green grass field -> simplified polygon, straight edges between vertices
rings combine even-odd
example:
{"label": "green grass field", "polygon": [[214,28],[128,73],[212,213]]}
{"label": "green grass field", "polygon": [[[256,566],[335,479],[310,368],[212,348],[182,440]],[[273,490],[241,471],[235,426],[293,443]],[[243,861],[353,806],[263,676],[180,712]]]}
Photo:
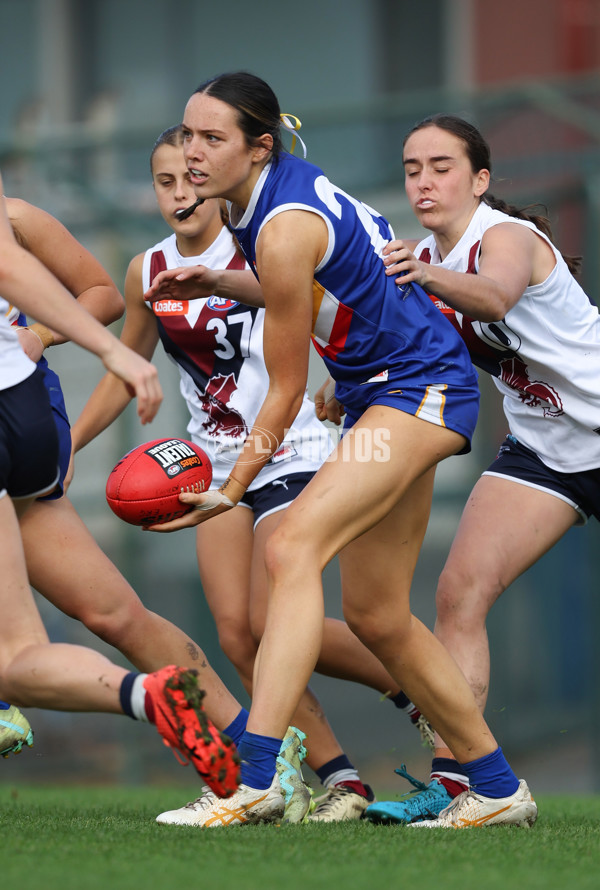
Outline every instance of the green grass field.
{"label": "green grass field", "polygon": [[22,890],[163,890],[202,888],[260,890],[264,888],[352,890],[356,888],[479,888],[483,890],[599,888],[600,884],[600,796],[541,797],[538,801],[540,816],[534,829],[498,828],[454,832],[418,831],[396,826],[377,826],[362,822],[331,825],[269,825],[207,830],[158,826],[153,819],[159,811],[183,803],[181,788],[48,788],[5,784],[0,787],[0,828],[3,852],[1,887]]}

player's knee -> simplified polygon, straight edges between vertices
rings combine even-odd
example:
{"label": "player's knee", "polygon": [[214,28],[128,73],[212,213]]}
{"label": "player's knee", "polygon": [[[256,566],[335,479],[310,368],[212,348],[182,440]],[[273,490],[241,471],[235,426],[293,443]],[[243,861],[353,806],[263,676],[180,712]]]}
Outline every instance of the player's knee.
{"label": "player's knee", "polygon": [[437,624],[443,627],[456,627],[463,628],[473,625],[479,625],[484,622],[489,610],[489,605],[501,592],[500,582],[489,577],[476,577],[450,569],[445,569],[442,573],[439,580],[436,595],[436,618]]}
{"label": "player's knee", "polygon": [[257,647],[249,627],[242,627],[232,624],[228,624],[218,628],[218,635],[220,648],[239,673],[251,676]]}
{"label": "player's knee", "polygon": [[285,516],[266,541],[264,557],[267,574],[271,582],[279,580],[289,574],[297,576],[299,570],[305,572],[310,568],[315,567],[315,571],[321,571],[318,567],[322,565],[322,558],[320,542],[312,537],[309,530],[289,520]]}
{"label": "player's knee", "polygon": [[397,637],[392,631],[390,623],[386,618],[385,614],[376,611],[366,612],[345,608],[344,616],[350,629],[361,641],[366,647],[376,654],[396,645]]}
{"label": "player's knee", "polygon": [[286,532],[283,521],[268,538],[265,545],[264,558],[266,571],[269,579],[274,580],[278,579],[285,571],[290,562],[289,556],[290,552],[291,540]]}
{"label": "player's knee", "polygon": [[104,641],[119,649],[133,631],[139,633],[141,620],[146,610],[141,603],[137,604],[122,604],[110,611],[102,611],[92,608],[87,608],[76,616],[92,633]]}

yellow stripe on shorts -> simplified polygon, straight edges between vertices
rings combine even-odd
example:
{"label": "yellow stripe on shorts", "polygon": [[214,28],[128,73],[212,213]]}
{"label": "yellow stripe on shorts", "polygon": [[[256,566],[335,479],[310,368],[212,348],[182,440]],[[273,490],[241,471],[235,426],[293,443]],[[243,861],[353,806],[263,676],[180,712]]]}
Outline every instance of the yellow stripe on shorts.
{"label": "yellow stripe on shorts", "polygon": [[414,416],[416,416],[442,427],[446,426],[443,416],[446,397],[444,393],[447,388],[447,384],[434,384],[427,386],[425,394]]}

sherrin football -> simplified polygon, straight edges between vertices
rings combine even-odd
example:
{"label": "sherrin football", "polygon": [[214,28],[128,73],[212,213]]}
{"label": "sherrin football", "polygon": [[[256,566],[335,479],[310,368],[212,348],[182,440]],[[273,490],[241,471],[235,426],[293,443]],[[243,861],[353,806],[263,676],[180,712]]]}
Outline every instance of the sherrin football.
{"label": "sherrin football", "polygon": [[134,448],[119,461],[109,475],[106,487],[106,496],[109,506],[118,517],[131,524],[141,526],[160,524],[179,517],[190,511],[192,507],[181,502],[178,496],[182,489],[189,488],[199,493],[209,489],[212,478],[212,468],[209,458],[201,448],[190,441],[178,438],[165,438],[151,441]]}

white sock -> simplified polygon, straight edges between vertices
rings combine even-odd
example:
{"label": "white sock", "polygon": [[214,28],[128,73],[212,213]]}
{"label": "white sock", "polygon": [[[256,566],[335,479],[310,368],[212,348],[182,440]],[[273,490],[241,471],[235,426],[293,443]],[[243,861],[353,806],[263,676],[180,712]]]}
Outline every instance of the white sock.
{"label": "white sock", "polygon": [[145,706],[145,699],[147,692],[143,684],[144,680],[148,675],[145,673],[141,673],[134,680],[131,691],[131,708],[135,719],[144,722],[149,722]]}
{"label": "white sock", "polygon": [[355,769],[342,769],[328,775],[321,783],[327,788],[330,788],[344,783],[349,781],[362,782],[358,773]]}

